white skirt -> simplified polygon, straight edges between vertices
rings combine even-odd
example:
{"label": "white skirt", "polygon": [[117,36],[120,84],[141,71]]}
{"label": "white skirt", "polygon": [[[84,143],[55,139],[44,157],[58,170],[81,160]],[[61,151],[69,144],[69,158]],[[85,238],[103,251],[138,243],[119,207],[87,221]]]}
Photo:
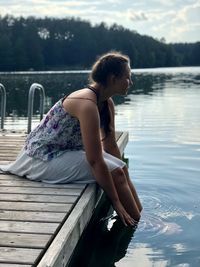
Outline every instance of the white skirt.
{"label": "white skirt", "polygon": [[[95,179],[90,166],[87,160],[85,151],[81,150],[77,151],[68,151],[60,156],[49,161],[41,161],[43,160],[33,158],[27,155],[23,148],[14,162],[7,165],[0,165],[0,173],[9,173],[17,175],[23,177],[25,177],[31,180],[54,184],[59,183],[94,183]],[[123,161],[109,154],[104,151],[103,156],[106,163],[110,172],[117,168],[122,168],[126,165]]]}

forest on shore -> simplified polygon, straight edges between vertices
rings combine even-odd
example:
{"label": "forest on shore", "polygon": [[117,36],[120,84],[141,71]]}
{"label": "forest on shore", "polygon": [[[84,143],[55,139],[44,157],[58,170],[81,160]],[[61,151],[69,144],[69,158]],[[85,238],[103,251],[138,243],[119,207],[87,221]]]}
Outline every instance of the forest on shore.
{"label": "forest on shore", "polygon": [[109,26],[102,22],[102,23],[92,26],[90,22],[81,20],[78,18],[55,18],[47,17],[43,18],[29,17],[15,17],[8,15],[4,17],[0,16],[0,71],[55,70],[80,69],[89,69],[97,56],[102,54],[111,50],[117,50],[129,55],[132,63],[132,67],[137,68],[171,67],[176,66],[200,66],[200,42],[192,43],[173,43],[167,44],[162,40],[157,40],[149,36],[143,35],[116,24]]}

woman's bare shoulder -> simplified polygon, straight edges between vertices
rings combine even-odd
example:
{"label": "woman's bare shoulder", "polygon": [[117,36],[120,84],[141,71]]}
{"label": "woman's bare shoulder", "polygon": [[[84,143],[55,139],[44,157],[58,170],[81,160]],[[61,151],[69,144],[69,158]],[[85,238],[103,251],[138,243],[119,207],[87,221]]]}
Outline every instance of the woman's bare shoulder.
{"label": "woman's bare shoulder", "polygon": [[64,99],[63,104],[63,108],[72,115],[78,117],[81,112],[91,112],[96,110],[97,108],[97,101],[95,96],[93,92],[91,92],[86,88],[84,88],[73,92]]}

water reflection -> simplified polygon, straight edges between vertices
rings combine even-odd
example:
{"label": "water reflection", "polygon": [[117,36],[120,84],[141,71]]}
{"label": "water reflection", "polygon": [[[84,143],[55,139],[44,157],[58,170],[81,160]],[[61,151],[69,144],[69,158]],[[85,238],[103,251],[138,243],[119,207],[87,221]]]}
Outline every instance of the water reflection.
{"label": "water reflection", "polygon": [[[44,86],[47,98],[46,111],[49,109],[50,104],[55,103],[60,98],[66,94],[83,87],[87,86],[88,82],[88,71],[76,72],[43,72],[39,73],[35,72],[9,73],[0,73],[0,82],[5,86],[7,93],[7,115],[14,114],[21,116],[26,116],[27,114],[28,90],[33,82],[40,83]],[[142,70],[143,71],[132,70],[133,86],[129,90],[128,96],[124,97],[120,96],[113,97],[117,105],[122,103],[131,102],[130,95],[151,95],[157,90],[161,91],[165,88],[166,84],[170,82],[174,85],[182,83],[186,85],[193,83],[199,84],[200,76],[198,73],[192,75],[183,71],[183,73],[174,71],[169,72],[165,69],[160,72],[153,72]],[[39,92],[36,91],[36,97],[34,103],[34,112],[37,113],[39,105]]]}
{"label": "water reflection", "polygon": [[[7,93],[7,114],[11,114],[15,110],[19,116],[26,116],[27,114],[28,92],[30,87],[32,83],[39,83],[43,85],[49,103],[54,103],[60,98],[66,94],[85,86],[88,83],[87,74],[83,73],[50,73],[46,73],[38,74],[31,73],[33,74],[12,74],[0,75],[0,82],[5,86]],[[36,91],[36,95],[34,103],[34,112],[37,112],[39,105],[39,92]],[[50,107],[46,107],[46,110]]]}
{"label": "water reflection", "polygon": [[[12,73],[0,74],[0,82],[5,86],[7,94],[7,115],[17,114],[19,116],[26,116],[27,114],[28,91],[32,83],[39,83],[43,85],[47,98],[46,112],[49,107],[48,103],[54,103],[60,98],[66,94],[83,87],[87,86],[88,82],[88,72],[66,72],[57,72],[51,73],[47,72],[38,74],[39,73],[32,73],[24,73],[14,74]],[[155,84],[158,83],[161,85],[159,87],[161,90],[167,77],[166,75],[154,76],[150,74],[136,74],[132,73],[134,85],[129,89],[129,95],[136,94],[150,94],[159,88]],[[128,101],[128,97],[116,96],[114,99],[116,104],[120,104]],[[34,112],[37,112],[39,105],[39,92],[36,91],[36,95],[34,103]]]}
{"label": "water reflection", "polygon": [[83,241],[84,244],[88,244],[85,246],[84,253],[77,255],[74,258],[69,267],[75,267],[79,266],[84,267],[111,267],[118,266],[115,264],[126,255],[128,246],[131,240],[133,240],[133,236],[137,226],[133,227],[125,227],[119,219],[112,221],[111,219],[108,224],[100,221],[97,225],[93,225],[93,229],[90,230]]}

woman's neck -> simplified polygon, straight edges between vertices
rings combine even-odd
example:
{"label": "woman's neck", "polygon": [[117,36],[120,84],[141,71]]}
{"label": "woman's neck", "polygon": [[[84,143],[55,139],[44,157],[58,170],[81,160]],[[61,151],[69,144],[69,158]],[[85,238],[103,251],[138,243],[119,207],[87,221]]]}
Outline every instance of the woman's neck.
{"label": "woman's neck", "polygon": [[111,92],[110,91],[108,87],[104,86],[101,85],[96,83],[96,84],[94,83],[89,86],[91,87],[98,93],[99,97],[99,103],[101,103],[105,101],[111,97],[113,95],[109,93]]}

